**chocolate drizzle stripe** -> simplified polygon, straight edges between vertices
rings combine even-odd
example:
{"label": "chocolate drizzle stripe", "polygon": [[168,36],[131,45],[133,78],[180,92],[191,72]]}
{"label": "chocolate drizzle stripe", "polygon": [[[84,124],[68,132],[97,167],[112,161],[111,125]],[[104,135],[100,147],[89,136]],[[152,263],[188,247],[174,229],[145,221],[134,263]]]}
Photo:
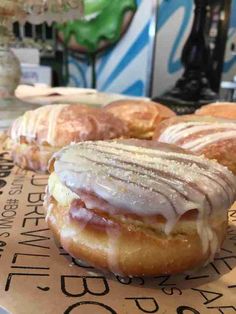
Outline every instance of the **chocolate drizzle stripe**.
{"label": "chocolate drizzle stripe", "polygon": [[[162,214],[168,219],[167,232],[180,216],[192,209],[198,210],[205,217],[209,216],[213,210],[220,213],[225,212],[231,204],[236,193],[234,188],[236,181],[232,173],[218,164],[197,156],[188,155],[173,147],[161,144],[158,153],[158,146],[150,148],[135,146],[135,142],[124,144],[113,142],[85,142],[69,146],[54,156],[55,162],[55,171],[60,181],[77,194],[82,197],[82,191],[95,193],[98,198],[117,208],[122,207],[139,215]],[[92,209],[96,204],[88,203],[94,201],[84,198]],[[104,209],[110,212],[111,208],[106,205]],[[231,182],[232,190],[228,188],[228,182]],[[140,142],[144,147],[147,142]],[[231,203],[227,206],[230,199]]]}
{"label": "chocolate drizzle stripe", "polygon": [[[198,188],[196,184],[187,182],[171,173],[166,172],[162,170],[156,169],[152,167],[149,167],[141,165],[135,162],[128,162],[128,161],[113,157],[113,160],[115,160],[121,163],[123,163],[127,165],[136,166],[136,167],[146,169],[144,170],[149,171],[148,176],[153,179],[156,180],[161,180],[162,182],[182,196],[184,199],[190,201],[190,199],[186,197],[187,196],[176,189],[176,188],[171,185],[167,182],[166,183],[167,176],[169,176],[171,180],[172,179],[180,182],[189,184],[192,188],[196,190],[201,194],[208,198],[208,197],[202,190]],[[122,169],[122,170],[126,169],[133,172],[137,174],[144,174],[143,172],[134,170],[129,168],[125,168],[121,166],[114,165],[112,164],[112,167]],[[85,158],[89,161],[99,163],[95,161],[84,156],[79,155],[80,157]],[[111,166],[110,164],[100,163],[101,165],[110,166]],[[109,161],[108,157],[103,156],[104,159],[105,157]],[[111,153],[111,155],[118,156],[116,155]],[[150,171],[154,172],[155,176]],[[209,206],[211,203],[209,199],[209,201]],[[162,179],[161,175],[162,176],[164,177]]]}
{"label": "chocolate drizzle stripe", "polygon": [[[231,196],[224,186],[223,184],[222,184],[218,181],[213,180],[209,175],[205,174],[203,175],[212,181],[218,183],[218,184],[222,189],[224,191],[226,196],[228,200],[229,205],[230,207],[231,201]],[[219,173],[219,177],[225,182],[220,175]]]}
{"label": "chocolate drizzle stripe", "polygon": [[[199,168],[204,170],[208,170],[209,166],[203,163],[201,163],[194,158],[190,159],[190,160],[185,158],[187,156],[183,154],[184,158],[177,158],[179,157],[174,156],[174,158],[169,156],[165,156],[165,159],[168,160],[172,160],[178,162],[185,163],[186,165],[193,164],[193,163],[199,167]],[[229,181],[226,175],[223,173],[217,170],[217,172],[214,168],[214,173],[220,177],[228,186],[230,189],[232,193],[234,193],[232,185],[232,182]],[[112,146],[105,145],[100,145],[101,142],[100,141],[99,146],[95,143],[91,143],[92,145],[90,146],[95,146],[97,150],[97,147],[104,147],[104,149],[109,149],[109,148],[120,151],[120,149],[116,147]],[[220,183],[220,182],[208,176],[203,172],[201,174],[216,183],[221,187],[223,187]],[[226,192],[227,196],[228,199],[231,200],[231,198],[229,194],[225,189],[224,191]],[[126,152],[130,153],[133,151],[123,149],[122,150]],[[108,151],[102,153],[106,153],[110,154],[112,153]],[[139,154],[143,154],[145,153],[136,152]],[[160,156],[160,158],[163,158],[163,156]],[[149,156],[151,157],[151,153]],[[164,153],[166,153],[165,150]]]}
{"label": "chocolate drizzle stripe", "polygon": [[[147,151],[143,152],[137,151],[135,151],[135,154],[152,156],[157,157],[161,157],[161,158],[165,157],[166,160],[170,160],[179,161],[185,163],[191,164],[194,162],[199,168],[203,168],[205,170],[209,168],[209,167],[210,166],[206,164],[210,161],[201,160],[201,163],[199,160],[199,156],[191,155],[192,154],[177,153],[159,150],[144,148],[147,150],[151,151],[151,153],[147,154]],[[132,150],[124,149],[123,147],[126,146],[128,147],[128,145],[123,144],[122,147],[115,147],[114,145],[107,145],[108,143],[112,144],[112,142],[105,142],[107,143],[102,142],[97,143],[95,142],[91,142],[89,146],[83,145],[86,148],[90,148],[90,146],[95,146],[96,148],[99,147],[106,149],[112,149],[120,151],[121,150],[125,152],[131,153],[134,151]],[[232,182],[228,181],[228,178],[226,178],[228,184],[231,186]],[[168,154],[171,154],[175,156],[168,156]],[[181,157],[176,156],[181,154]],[[84,144],[86,143],[82,143],[80,144]],[[131,146],[134,147],[136,146]]]}
{"label": "chocolate drizzle stripe", "polygon": [[[141,184],[137,184],[136,182],[129,180],[125,180],[117,176],[113,175],[108,175],[115,180],[125,183],[130,184],[130,183],[136,185],[136,186],[144,188],[146,190],[150,190],[149,187],[146,186]],[[172,208],[174,211],[177,217],[178,215],[179,217],[179,215],[176,208],[173,203],[170,199],[170,198],[165,195],[162,193],[154,189],[151,190],[153,191],[160,194],[171,204]]]}
{"label": "chocolate drizzle stripe", "polygon": [[[133,162],[131,163],[124,160],[122,160],[118,158],[116,158],[116,160],[122,163],[133,165],[144,169],[147,170],[155,172],[157,174],[156,177],[154,177],[152,176],[153,179],[162,179],[158,176],[160,175],[165,176],[166,174],[170,176],[173,179],[177,180],[181,182],[186,183],[192,188],[197,191],[205,197],[210,208],[210,211],[212,211],[213,206],[209,196],[208,195],[208,194],[199,187],[198,187],[196,183],[190,182],[186,182],[185,180],[175,176],[173,174],[165,172],[165,171],[157,169],[150,167],[144,166]],[[209,179],[213,181],[215,183],[219,183],[206,175],[203,176],[205,176]],[[105,155],[103,151],[102,151],[103,156],[104,154],[103,158],[110,158],[106,156]],[[96,162],[97,161],[88,158],[88,160],[92,162]],[[169,187],[175,190],[172,186],[165,182]],[[183,194],[180,191],[176,191],[182,196],[183,198]],[[115,168],[116,167],[117,168],[118,166],[111,165]],[[126,168],[122,167],[121,169],[123,170]],[[103,165],[107,165],[104,163],[100,164]],[[106,154],[114,154],[109,152],[109,153]],[[147,175],[151,176],[150,173]],[[136,171],[131,170],[131,171],[135,172]],[[79,157],[82,157],[80,154]],[[95,151],[99,151],[98,149]],[[227,193],[227,197],[228,199],[228,195]],[[83,158],[85,158],[84,155]]]}
{"label": "chocolate drizzle stripe", "polygon": [[[164,172],[166,171],[156,169],[154,168],[141,165],[135,162],[132,162],[133,165],[144,168],[145,170],[149,170],[153,171],[158,175],[162,175],[165,179],[167,176],[167,175],[172,179],[179,181],[184,183],[185,181],[184,180],[169,172],[170,173]],[[215,183],[216,183],[222,188],[225,193],[229,203],[231,203],[231,198],[229,194],[225,188],[220,182],[215,180],[211,177],[205,173],[202,173],[203,176],[207,177],[207,178]],[[196,190],[207,198],[208,202],[208,203],[212,205],[208,195],[197,186],[197,184],[195,184],[192,182],[188,182],[189,186],[190,184],[192,188]],[[112,155],[114,160],[128,164],[132,164],[124,160],[118,158],[114,158],[114,156],[118,156],[119,155],[111,152],[106,152],[107,154]],[[172,186],[170,185],[171,187],[179,193],[186,199],[187,199],[185,195],[178,191]],[[97,149],[95,150],[98,151],[102,153],[105,153],[101,150]],[[103,158],[109,158],[107,157],[103,156],[105,157]],[[159,176],[158,179],[160,179]],[[220,172],[219,175],[220,177]]]}
{"label": "chocolate drizzle stripe", "polygon": [[[141,187],[147,189],[145,190],[150,190],[150,187],[143,185],[142,185],[137,182],[129,180],[125,180],[116,176],[109,174],[108,175],[108,176],[113,178],[113,177],[122,182],[127,183],[131,183],[135,185],[139,188]],[[152,191],[161,195],[169,202],[174,212],[177,214],[177,212],[176,208],[170,198],[162,192],[156,189],[153,189],[152,187]],[[81,158],[83,158],[98,165],[105,166],[107,167],[111,165],[107,164],[93,160],[88,157],[82,156],[78,156]],[[81,173],[81,172],[74,169],[73,168],[73,172],[77,173]],[[125,168],[119,167],[115,167],[122,170],[125,170]],[[71,189],[71,187],[66,184],[67,187]],[[179,194],[183,196],[180,192]],[[168,185],[167,183],[164,184]],[[138,173],[137,171],[136,173]],[[64,164],[64,161],[63,162]]]}
{"label": "chocolate drizzle stripe", "polygon": [[[120,160],[116,160],[119,161],[128,165],[134,165],[142,169],[143,168],[150,171],[150,170],[156,173],[156,177],[149,173],[145,175],[147,175],[153,179],[155,180],[157,179],[158,180],[162,179],[159,175],[163,175],[170,174],[163,171],[153,168],[140,165],[136,163],[134,163],[128,162],[124,160]],[[175,177],[171,174],[169,175],[174,179],[187,184],[192,188],[199,192],[199,193],[203,195],[207,202],[211,212],[213,207],[211,200],[206,192],[201,190],[195,183],[191,182],[187,182],[181,178]],[[100,161],[100,162],[83,155],[79,154],[78,155],[79,157],[87,160],[93,163],[95,163],[99,165],[108,167],[112,165]],[[184,195],[179,191],[174,188],[169,184],[166,182],[162,180],[162,185],[163,183],[166,185],[171,189],[177,192],[180,196],[186,200],[186,196]],[[126,170],[128,169],[121,166],[113,165],[111,166],[122,170]],[[144,174],[146,173],[135,171],[131,169],[128,171],[130,171],[137,174]],[[160,191],[154,190],[154,191],[163,195]],[[175,208],[174,204],[173,207]],[[103,158],[105,158],[104,155]]]}
{"label": "chocolate drizzle stripe", "polygon": [[[159,179],[163,179],[160,176],[166,177],[167,174],[170,178],[171,179],[178,181],[182,183],[186,183],[187,184],[192,188],[197,191],[205,197],[207,201],[210,208],[210,211],[212,211],[212,203],[207,193],[197,186],[197,184],[193,182],[187,182],[183,179],[180,178],[173,174],[169,172],[169,173],[162,170],[156,169],[151,167],[143,166],[139,164],[134,162],[130,163],[124,160],[118,159],[120,158],[113,158],[114,159],[121,162],[122,162],[126,164],[132,164],[138,167],[144,168],[145,170],[150,171],[148,170],[155,172],[156,176],[157,177],[155,177],[150,174],[149,175],[151,178],[161,180]],[[191,200],[184,195],[184,194],[172,187],[172,185],[166,184],[174,190],[178,192],[185,200],[189,200],[189,201]],[[228,199],[228,195],[227,193],[227,197]]]}

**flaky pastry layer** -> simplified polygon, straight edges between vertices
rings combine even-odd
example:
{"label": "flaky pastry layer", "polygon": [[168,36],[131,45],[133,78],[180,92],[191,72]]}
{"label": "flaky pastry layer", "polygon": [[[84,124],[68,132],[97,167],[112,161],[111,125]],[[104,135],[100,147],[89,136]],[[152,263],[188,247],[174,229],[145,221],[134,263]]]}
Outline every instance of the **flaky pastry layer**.
{"label": "flaky pastry layer", "polygon": [[31,170],[42,173],[47,173],[48,165],[48,163],[53,154],[59,150],[60,148],[43,145],[32,144],[24,143],[18,143],[10,142],[9,140],[8,145],[9,150],[10,148],[11,154],[15,164],[24,169]]}

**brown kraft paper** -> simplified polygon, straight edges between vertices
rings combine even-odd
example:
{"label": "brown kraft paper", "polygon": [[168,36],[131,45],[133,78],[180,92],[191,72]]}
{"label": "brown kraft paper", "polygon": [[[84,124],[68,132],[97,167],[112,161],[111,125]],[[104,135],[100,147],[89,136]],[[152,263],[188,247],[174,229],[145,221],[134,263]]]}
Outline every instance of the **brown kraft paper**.
{"label": "brown kraft paper", "polygon": [[173,314],[195,314],[204,313],[215,314],[219,313],[228,314],[236,314],[236,204],[229,212],[230,221],[227,236],[220,253],[216,256],[215,260],[206,267],[194,273],[174,276],[159,276],[151,278],[124,278],[110,274],[106,275],[73,259],[61,248],[56,246],[51,233],[46,224],[43,206],[44,191],[47,183],[47,176],[25,171],[14,166],[8,154],[0,151],[0,313],[5,313],[2,308],[13,314],[52,314],[66,313],[99,314],[140,314],[144,313]]}

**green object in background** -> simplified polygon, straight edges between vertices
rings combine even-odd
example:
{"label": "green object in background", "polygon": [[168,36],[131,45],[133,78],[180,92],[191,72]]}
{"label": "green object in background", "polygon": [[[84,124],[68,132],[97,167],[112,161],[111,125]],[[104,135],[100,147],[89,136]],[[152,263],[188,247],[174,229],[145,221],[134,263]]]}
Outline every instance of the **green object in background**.
{"label": "green object in background", "polygon": [[65,43],[67,46],[73,35],[77,43],[87,50],[87,53],[94,54],[99,50],[99,45],[102,40],[107,40],[110,44],[114,43],[118,41],[121,35],[124,16],[127,11],[136,11],[136,0],[85,0],[85,14],[88,15],[94,14],[94,18],[89,19],[72,21],[62,25],[58,25],[59,31],[63,33]]}
{"label": "green object in background", "polygon": [[92,14],[96,14],[96,15],[100,13],[107,5],[109,5],[110,0],[84,0],[84,12],[85,16],[88,16]]}

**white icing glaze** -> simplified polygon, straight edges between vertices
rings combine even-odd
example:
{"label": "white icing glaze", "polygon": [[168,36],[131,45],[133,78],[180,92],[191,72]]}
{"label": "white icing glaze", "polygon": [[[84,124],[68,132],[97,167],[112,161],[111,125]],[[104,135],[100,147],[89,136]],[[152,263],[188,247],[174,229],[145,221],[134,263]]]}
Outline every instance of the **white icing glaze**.
{"label": "white icing glaze", "polygon": [[49,220],[49,219],[54,221],[51,222],[55,222],[55,218],[53,219],[51,214],[53,210],[53,206],[55,206],[53,204],[49,204],[47,208],[47,211],[45,219],[48,224]]}
{"label": "white icing glaze", "polygon": [[[80,143],[66,148],[56,155],[55,170],[61,181],[67,185],[70,189],[75,190],[81,189],[93,192],[113,205],[118,207],[125,208],[141,215],[155,215],[163,212],[167,219],[175,217],[176,218],[187,210],[195,208],[204,208],[209,211],[211,207],[215,210],[229,207],[234,200],[235,196],[235,177],[225,168],[214,162],[205,159],[201,157],[158,150],[148,149],[112,142],[107,142],[90,142]],[[226,184],[226,179],[231,187]],[[207,201],[207,197],[212,205]]]}
{"label": "white icing glaze", "polygon": [[[56,146],[56,131],[57,121],[58,117],[63,109],[70,105],[50,105],[44,106],[32,111],[28,111],[22,116],[15,120],[11,129],[11,136],[12,140],[17,141],[19,140],[20,136],[26,137],[29,141],[33,140],[37,138],[37,134],[42,128],[47,129],[47,133],[45,137],[41,141],[45,141],[52,146]],[[45,124],[48,126],[45,128]]]}
{"label": "white icing glaze", "polygon": [[[232,173],[224,167],[213,161],[207,160],[202,157],[190,155],[183,153],[176,153],[174,148],[166,150],[160,149],[151,149],[129,145],[117,142],[104,142],[86,142],[68,146],[55,155],[54,170],[60,181],[68,188],[79,196],[82,191],[92,192],[113,206],[141,216],[163,215],[166,219],[165,234],[170,233],[181,215],[192,209],[197,209],[199,213],[197,221],[197,230],[202,241],[203,253],[210,252],[211,260],[219,246],[218,239],[208,222],[212,212],[217,212],[221,215],[227,215],[227,210],[234,202],[236,195],[236,179]],[[114,272],[119,271],[117,254],[119,235],[113,233],[109,241],[109,248],[113,248],[108,258],[110,270]],[[83,198],[81,193],[82,198],[87,208],[87,200]],[[63,230],[63,236],[67,236]],[[111,232],[107,230],[109,237]]]}
{"label": "white icing glaze", "polygon": [[219,132],[212,134],[206,135],[202,137],[188,142],[182,145],[181,146],[186,149],[190,149],[191,151],[196,152],[211,144],[216,143],[216,142],[231,139],[236,138],[236,130],[234,131],[223,132]]}
{"label": "white icing glaze", "polygon": [[[209,249],[210,253],[210,254],[205,264],[207,264],[214,259],[215,253],[219,251],[220,247],[220,242],[219,244],[218,238],[215,232],[211,227],[209,223],[209,218],[204,210],[200,210],[202,211],[199,211],[198,218],[196,223],[199,236],[201,239],[202,244],[202,248],[204,255]],[[225,220],[227,220],[227,212],[225,212]]]}
{"label": "white icing glaze", "polygon": [[120,269],[118,256],[120,255],[118,250],[123,248],[120,248],[119,243],[120,235],[121,235],[119,230],[114,230],[113,228],[111,231],[109,227],[105,229],[108,237],[108,239],[107,258],[109,270],[115,274],[120,274],[121,276],[122,272],[121,269]]}
{"label": "white icing glaze", "polygon": [[[160,142],[178,144],[178,141],[186,139],[186,142],[183,144],[181,144],[181,147],[197,152],[199,150],[207,146],[216,142],[233,138],[236,138],[236,123],[230,123],[226,122],[214,123],[202,121],[203,122],[193,121],[184,122],[178,123],[166,128],[160,136],[159,139]],[[201,135],[200,137],[196,138],[187,139],[188,137],[203,131],[207,131],[209,133],[206,135]]]}
{"label": "white icing glaze", "polygon": [[77,196],[77,195],[67,188],[65,189],[64,185],[59,181],[55,173],[53,173],[49,176],[48,181],[48,191],[50,195],[57,195],[57,201],[63,206],[64,206],[68,207],[71,202],[78,197]]}

